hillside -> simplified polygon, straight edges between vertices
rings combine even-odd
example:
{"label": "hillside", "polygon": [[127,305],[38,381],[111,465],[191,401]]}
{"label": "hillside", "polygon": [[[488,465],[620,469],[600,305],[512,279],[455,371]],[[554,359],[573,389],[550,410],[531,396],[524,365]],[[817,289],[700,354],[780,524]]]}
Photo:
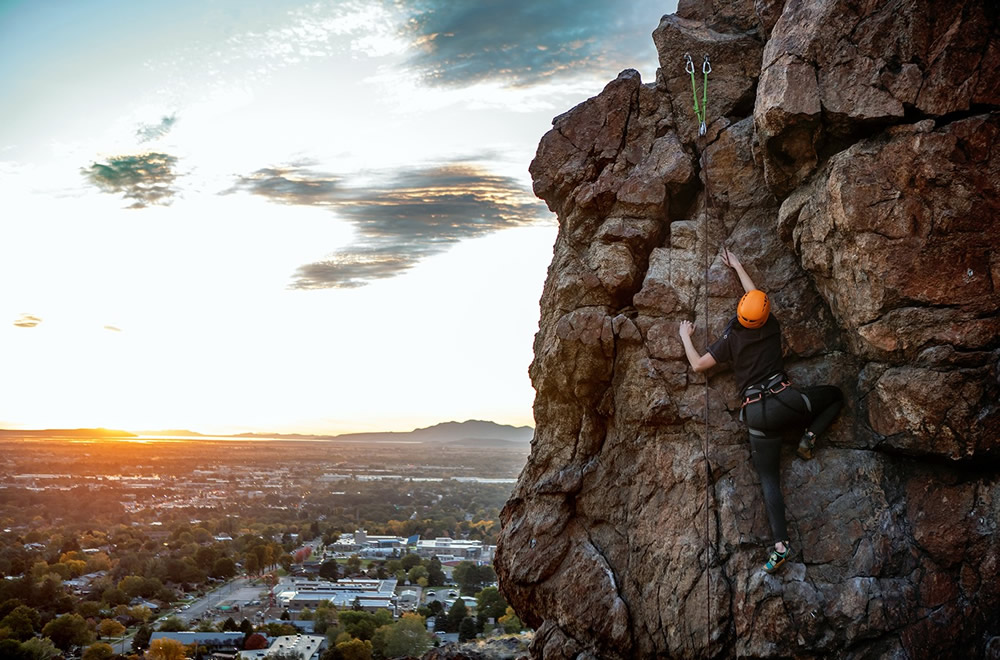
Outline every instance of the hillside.
{"label": "hillside", "polygon": [[[873,2],[753,0],[681,0],[677,14],[663,17],[652,35],[661,63],[654,83],[627,69],[598,95],[555,118],[530,167],[535,191],[559,217],[559,232],[542,298],[532,366],[537,429],[529,459],[505,508],[495,564],[502,591],[521,619],[537,629],[531,650],[535,658],[980,658],[1000,655],[1000,381],[1000,12],[991,0]],[[782,453],[780,475],[793,555],[774,575],[762,571],[773,538],[740,412],[740,386],[727,366],[692,372],[679,336],[682,321],[693,320],[698,354],[727,327],[744,288],[720,257],[722,246],[735,250],[781,323],[787,371],[794,385],[836,384],[847,404],[810,461],[795,457],[796,434]],[[692,78],[707,106],[704,136],[692,108]]]}

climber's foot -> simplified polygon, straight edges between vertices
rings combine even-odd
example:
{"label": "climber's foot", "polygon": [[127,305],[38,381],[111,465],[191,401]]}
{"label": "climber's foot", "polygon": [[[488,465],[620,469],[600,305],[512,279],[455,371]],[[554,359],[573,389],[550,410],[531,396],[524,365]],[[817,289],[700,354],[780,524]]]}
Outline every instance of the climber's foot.
{"label": "climber's foot", "polygon": [[783,544],[785,548],[783,553],[778,551],[776,546],[772,551],[763,569],[768,573],[772,573],[778,569],[784,563],[791,553],[791,549],[788,542],[786,540]]}
{"label": "climber's foot", "polygon": [[816,438],[815,434],[810,431],[806,431],[803,435],[799,443],[797,450],[797,454],[803,459],[808,460],[812,458],[815,445]]}

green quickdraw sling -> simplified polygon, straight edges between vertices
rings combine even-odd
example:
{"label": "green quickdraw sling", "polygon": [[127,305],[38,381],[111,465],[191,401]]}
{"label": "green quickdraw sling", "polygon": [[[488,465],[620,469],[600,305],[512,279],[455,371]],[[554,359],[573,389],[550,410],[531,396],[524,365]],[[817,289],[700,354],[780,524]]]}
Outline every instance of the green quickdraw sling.
{"label": "green quickdraw sling", "polygon": [[702,70],[703,74],[703,90],[701,106],[699,107],[698,97],[695,78],[695,67],[691,55],[685,52],[685,71],[690,74],[692,87],[694,112],[700,124],[699,129],[699,135],[703,136],[707,133],[706,120],[707,94],[707,86],[708,76],[712,70],[708,54],[704,55]]}

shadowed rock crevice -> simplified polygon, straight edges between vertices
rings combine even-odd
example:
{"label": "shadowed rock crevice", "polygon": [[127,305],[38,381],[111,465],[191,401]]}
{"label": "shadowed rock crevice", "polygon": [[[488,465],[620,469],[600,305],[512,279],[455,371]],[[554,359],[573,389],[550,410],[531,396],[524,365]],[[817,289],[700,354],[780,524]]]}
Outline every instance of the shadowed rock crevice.
{"label": "shadowed rock crevice", "polygon": [[[1000,150],[1000,11],[986,0],[965,0],[946,7],[926,0],[860,4],[847,0],[794,3],[777,0],[681,0],[677,15],[663,17],[652,36],[661,60],[655,84],[643,84],[637,71],[624,71],[599,94],[555,119],[530,167],[535,191],[559,217],[560,229],[543,295],[530,375],[537,393],[532,453],[504,511],[496,564],[502,591],[521,617],[538,630],[531,652],[541,658],[890,657],[974,658],[1000,648],[1000,464]],[[739,414],[737,385],[726,369],[692,374],[676,332],[681,319],[694,320],[699,349],[723,330],[743,289],[718,256],[723,245],[735,249],[757,285],[768,291],[784,332],[787,371],[796,384],[837,384],[847,397],[841,418],[821,440],[813,461],[797,460],[790,446],[782,457],[782,481],[794,557],[774,576],[761,571],[771,536]],[[710,55],[708,135],[699,137],[683,54]]]}

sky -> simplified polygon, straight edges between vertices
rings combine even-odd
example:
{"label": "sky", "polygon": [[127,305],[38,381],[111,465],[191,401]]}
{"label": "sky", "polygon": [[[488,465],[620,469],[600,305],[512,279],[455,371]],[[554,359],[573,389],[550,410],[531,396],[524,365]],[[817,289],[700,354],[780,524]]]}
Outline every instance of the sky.
{"label": "sky", "polygon": [[138,2],[132,0],[0,0],[0,424],[2,428],[188,429],[207,433],[404,431],[452,420],[476,419],[531,426],[533,393],[527,373],[539,317],[538,305],[557,230],[555,216],[532,194],[528,165],[552,118],[598,92],[623,69],[635,68],[651,83],[657,66],[651,31],[676,4],[637,0],[624,6],[604,0],[336,0],[328,2],[221,0]]}

